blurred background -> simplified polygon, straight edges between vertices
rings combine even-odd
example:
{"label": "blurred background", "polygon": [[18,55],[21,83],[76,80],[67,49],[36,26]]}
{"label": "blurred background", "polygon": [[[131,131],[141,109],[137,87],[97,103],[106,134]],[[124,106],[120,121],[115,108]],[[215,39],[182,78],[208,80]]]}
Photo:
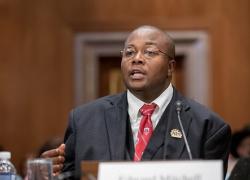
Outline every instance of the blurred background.
{"label": "blurred background", "polygon": [[12,160],[17,167],[21,166],[22,159],[30,153],[37,152],[46,141],[55,137],[62,138],[67,124],[69,111],[77,105],[88,102],[101,96],[118,92],[123,90],[119,67],[121,58],[119,52],[123,42],[129,32],[138,26],[146,24],[154,25],[170,33],[177,43],[177,67],[173,81],[175,85],[184,94],[206,105],[222,116],[231,126],[234,132],[250,123],[250,112],[249,108],[250,98],[250,36],[250,0],[212,0],[208,1],[192,0],[125,0],[35,0],[0,0],[0,144],[2,148],[12,152]]}

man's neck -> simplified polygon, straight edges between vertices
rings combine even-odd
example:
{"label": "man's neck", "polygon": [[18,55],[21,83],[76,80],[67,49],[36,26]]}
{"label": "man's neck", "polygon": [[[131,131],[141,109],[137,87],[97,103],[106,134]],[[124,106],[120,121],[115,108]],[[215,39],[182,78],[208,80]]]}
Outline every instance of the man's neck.
{"label": "man's neck", "polygon": [[163,87],[165,88],[157,89],[153,89],[141,91],[131,90],[129,90],[132,94],[142,101],[146,103],[150,103],[154,101],[157,98],[166,90],[170,83],[168,84],[166,84],[168,85]]}

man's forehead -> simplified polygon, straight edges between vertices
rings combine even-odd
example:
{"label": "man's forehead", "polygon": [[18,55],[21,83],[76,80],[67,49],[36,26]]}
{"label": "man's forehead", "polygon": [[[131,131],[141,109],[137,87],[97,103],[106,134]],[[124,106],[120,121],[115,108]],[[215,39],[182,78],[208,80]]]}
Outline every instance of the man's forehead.
{"label": "man's forehead", "polygon": [[160,32],[156,31],[143,29],[144,30],[140,30],[132,32],[127,39],[125,43],[127,46],[138,42],[142,43],[146,45],[156,45],[165,44],[163,36]]}

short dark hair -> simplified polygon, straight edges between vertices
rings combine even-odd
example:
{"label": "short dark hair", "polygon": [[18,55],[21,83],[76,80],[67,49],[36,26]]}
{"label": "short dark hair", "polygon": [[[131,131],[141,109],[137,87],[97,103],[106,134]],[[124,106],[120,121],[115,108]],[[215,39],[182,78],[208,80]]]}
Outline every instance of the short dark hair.
{"label": "short dark hair", "polygon": [[246,128],[245,128],[241,130],[236,132],[232,135],[231,144],[230,151],[233,156],[233,157],[238,158],[240,158],[240,156],[237,151],[237,147],[238,148],[240,144],[245,138],[250,137],[250,129]]}

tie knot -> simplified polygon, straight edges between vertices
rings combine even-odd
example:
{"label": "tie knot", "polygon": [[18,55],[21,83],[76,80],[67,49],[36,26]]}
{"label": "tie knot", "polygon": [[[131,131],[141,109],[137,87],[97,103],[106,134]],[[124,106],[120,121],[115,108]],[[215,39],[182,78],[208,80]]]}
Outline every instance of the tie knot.
{"label": "tie knot", "polygon": [[153,113],[156,107],[156,104],[154,103],[150,104],[144,104],[140,109],[141,114],[144,116],[151,116]]}

